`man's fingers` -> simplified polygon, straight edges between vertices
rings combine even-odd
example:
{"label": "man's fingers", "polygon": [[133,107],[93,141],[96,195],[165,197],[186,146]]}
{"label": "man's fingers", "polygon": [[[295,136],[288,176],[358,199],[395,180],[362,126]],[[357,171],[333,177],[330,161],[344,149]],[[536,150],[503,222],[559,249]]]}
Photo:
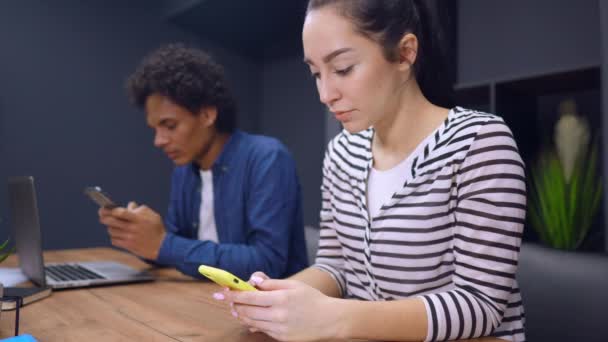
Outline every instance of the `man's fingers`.
{"label": "man's fingers", "polygon": [[108,233],[112,239],[114,239],[129,240],[131,237],[131,233],[128,231],[124,229],[117,227],[110,227],[112,226],[108,227]]}
{"label": "man's fingers", "polygon": [[100,218],[100,222],[105,225],[109,227],[113,227],[123,229],[129,229],[131,224],[129,221],[122,220],[117,218],[113,216],[104,216]]}
{"label": "man's fingers", "polygon": [[147,206],[145,205],[140,205],[133,209],[133,212],[138,214],[145,213],[155,213],[154,211]]}
{"label": "man's fingers", "polygon": [[131,211],[135,210],[138,206],[136,202],[134,201],[130,201],[132,202],[129,202],[127,206],[127,210]]}
{"label": "man's fingers", "polygon": [[116,239],[112,238],[111,241],[111,243],[113,246],[129,250],[128,245],[129,245],[127,241],[125,240],[120,239]]}
{"label": "man's fingers", "polygon": [[98,216],[101,217],[111,215],[111,210],[107,209],[103,207],[100,207],[98,210]]}
{"label": "man's fingers", "polygon": [[137,217],[137,216],[134,211],[128,209],[123,207],[117,207],[119,208],[112,209],[111,212],[111,216],[112,216],[119,219],[127,221],[135,221]]}

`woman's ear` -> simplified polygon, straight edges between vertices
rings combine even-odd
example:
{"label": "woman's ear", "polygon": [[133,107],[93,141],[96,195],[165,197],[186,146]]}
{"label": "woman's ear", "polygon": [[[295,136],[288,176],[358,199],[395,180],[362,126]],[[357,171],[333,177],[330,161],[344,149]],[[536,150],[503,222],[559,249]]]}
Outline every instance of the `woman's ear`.
{"label": "woman's ear", "polygon": [[406,33],[402,38],[399,43],[398,48],[399,68],[403,70],[410,69],[416,61],[418,48],[418,40],[416,36],[411,33]]}

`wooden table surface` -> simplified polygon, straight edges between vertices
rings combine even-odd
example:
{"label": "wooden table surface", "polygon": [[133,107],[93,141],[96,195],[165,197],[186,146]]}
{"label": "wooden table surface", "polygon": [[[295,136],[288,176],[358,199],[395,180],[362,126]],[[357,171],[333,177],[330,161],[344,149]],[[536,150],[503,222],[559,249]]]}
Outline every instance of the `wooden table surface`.
{"label": "wooden table surface", "polygon": [[[173,269],[152,269],[157,278],[155,282],[54,291],[51,296],[23,307],[20,311],[20,333],[29,333],[42,342],[63,341],[183,341],[262,342],[275,340],[261,333],[250,333],[239,324],[231,315],[227,305],[212,299],[212,293],[220,289],[218,285],[190,278]],[[109,248],[91,248],[56,251],[48,251],[44,253],[45,262],[113,260],[125,263],[138,269],[147,269],[151,267],[132,255]],[[12,336],[15,311],[3,311],[0,316],[0,337],[4,338]],[[1,266],[6,267],[17,267],[17,258],[13,254]]]}

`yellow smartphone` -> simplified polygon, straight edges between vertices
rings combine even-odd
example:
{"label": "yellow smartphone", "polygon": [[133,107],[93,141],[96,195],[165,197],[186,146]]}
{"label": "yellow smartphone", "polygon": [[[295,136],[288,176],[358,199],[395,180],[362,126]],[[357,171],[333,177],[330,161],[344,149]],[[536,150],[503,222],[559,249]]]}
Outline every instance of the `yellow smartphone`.
{"label": "yellow smartphone", "polygon": [[199,273],[206,277],[217,284],[223,287],[227,287],[233,290],[246,291],[257,291],[257,289],[253,286],[247,282],[242,280],[228,272],[224,270],[204,265],[200,265],[198,269]]}

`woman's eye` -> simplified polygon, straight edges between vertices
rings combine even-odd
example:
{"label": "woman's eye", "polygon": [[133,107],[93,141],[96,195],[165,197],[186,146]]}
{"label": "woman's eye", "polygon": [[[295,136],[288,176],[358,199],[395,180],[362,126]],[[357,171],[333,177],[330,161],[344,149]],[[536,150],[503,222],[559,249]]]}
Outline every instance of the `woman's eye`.
{"label": "woman's eye", "polygon": [[320,73],[318,72],[311,72],[311,77],[315,79],[319,79],[320,77]]}
{"label": "woman's eye", "polygon": [[335,73],[340,76],[344,76],[350,73],[350,72],[353,68],[353,66],[349,66],[349,67],[342,69],[337,69],[336,68]]}

